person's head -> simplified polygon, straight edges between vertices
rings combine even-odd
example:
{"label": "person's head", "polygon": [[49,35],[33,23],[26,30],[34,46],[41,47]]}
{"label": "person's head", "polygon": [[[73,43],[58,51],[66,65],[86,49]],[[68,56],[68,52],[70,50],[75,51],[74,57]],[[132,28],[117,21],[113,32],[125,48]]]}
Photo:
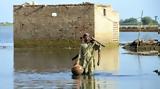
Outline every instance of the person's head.
{"label": "person's head", "polygon": [[90,41],[90,37],[89,33],[85,33],[83,36],[84,42],[89,42]]}

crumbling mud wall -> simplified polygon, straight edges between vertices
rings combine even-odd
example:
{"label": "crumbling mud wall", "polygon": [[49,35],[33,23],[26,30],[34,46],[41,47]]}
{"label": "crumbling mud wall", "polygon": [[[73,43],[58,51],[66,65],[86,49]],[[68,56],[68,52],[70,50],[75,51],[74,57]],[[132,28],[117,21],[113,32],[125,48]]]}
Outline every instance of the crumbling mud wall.
{"label": "crumbling mud wall", "polygon": [[92,4],[67,4],[65,5],[14,5],[14,35],[15,47],[28,46],[53,46],[62,44],[62,46],[69,43],[72,45],[77,42],[70,42],[73,41],[78,41],[80,37],[83,33],[87,32],[94,36],[94,5]]}
{"label": "crumbling mud wall", "polygon": [[78,46],[80,38],[85,32],[90,33],[90,35],[94,37],[99,41],[104,44],[112,43],[113,42],[118,43],[119,41],[119,16],[117,12],[112,9],[111,5],[105,5],[88,3],[84,3],[82,4],[74,4],[54,5],[28,5],[30,4],[22,5],[14,5],[14,39],[15,47],[56,47],[54,46],[61,47],[70,47],[74,46],[74,47]]}

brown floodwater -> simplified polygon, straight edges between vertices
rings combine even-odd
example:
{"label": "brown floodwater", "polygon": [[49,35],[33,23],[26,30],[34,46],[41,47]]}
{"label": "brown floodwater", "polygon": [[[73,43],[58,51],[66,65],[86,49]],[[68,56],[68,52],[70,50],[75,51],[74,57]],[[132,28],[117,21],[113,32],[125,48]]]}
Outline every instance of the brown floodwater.
{"label": "brown floodwater", "polygon": [[[70,71],[70,70],[72,66],[72,62],[71,58],[75,56],[78,52],[78,49],[70,50],[72,49],[15,49],[14,56],[14,67],[16,72],[63,72]],[[106,49],[108,50],[102,49],[101,55],[101,59],[102,58],[100,62],[101,64],[101,66],[96,66],[96,70],[106,71],[115,72],[118,70],[119,61],[118,48],[113,48],[115,49]],[[95,59],[97,59],[97,54],[96,56],[95,54]],[[96,52],[94,53],[96,54]]]}
{"label": "brown floodwater", "polygon": [[[77,76],[79,77],[72,76],[70,69],[72,65],[71,58],[76,54],[78,50],[60,49],[14,49],[13,44],[13,26],[0,26],[0,83],[0,89],[159,89],[160,80],[160,76],[153,72],[153,70],[158,69],[160,70],[160,56],[155,55],[151,56],[147,56],[135,55],[127,54],[126,50],[121,49],[121,47],[113,48],[109,48],[102,49],[102,59],[99,67],[96,67],[95,72],[90,76]],[[120,32],[120,42],[123,43],[137,39],[139,33],[135,32]],[[154,32],[141,32],[140,39],[156,39],[160,40],[160,36]]]}
{"label": "brown floodwater", "polygon": [[[130,55],[125,53],[128,52],[120,48],[122,47],[118,47],[116,48],[102,48],[100,66],[96,66],[94,73],[90,76],[72,76],[72,74],[70,70],[72,66],[72,63],[71,58],[77,54],[78,50],[76,49],[15,49],[14,54],[14,88],[17,89],[71,89],[129,89],[159,89],[158,85],[160,82],[160,77],[154,73],[153,74],[153,70],[160,67],[159,62],[160,64],[160,58],[157,56],[146,56]],[[97,59],[97,55],[95,55],[95,59]]]}

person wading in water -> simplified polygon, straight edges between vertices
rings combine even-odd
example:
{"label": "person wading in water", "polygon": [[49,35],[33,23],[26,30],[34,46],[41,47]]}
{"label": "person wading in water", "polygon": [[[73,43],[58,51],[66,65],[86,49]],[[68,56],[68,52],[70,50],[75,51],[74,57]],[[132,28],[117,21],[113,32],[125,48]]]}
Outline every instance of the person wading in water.
{"label": "person wading in water", "polygon": [[93,71],[94,67],[95,69],[95,65],[94,52],[97,51],[98,51],[98,57],[97,66],[99,66],[100,62],[100,49],[102,45],[104,48],[104,45],[103,45],[97,41],[95,40],[93,39],[95,38],[90,37],[89,33],[85,33],[83,36],[82,38],[81,36],[81,43],[80,47],[79,54],[72,58],[72,60],[75,60],[76,58],[76,61],[74,65],[81,65],[83,67],[84,71],[83,70],[83,75],[91,75]]}

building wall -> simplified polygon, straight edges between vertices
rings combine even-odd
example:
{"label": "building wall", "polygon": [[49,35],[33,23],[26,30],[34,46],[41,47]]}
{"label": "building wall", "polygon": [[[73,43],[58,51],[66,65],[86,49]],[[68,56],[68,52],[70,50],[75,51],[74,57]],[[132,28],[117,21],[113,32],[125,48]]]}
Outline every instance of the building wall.
{"label": "building wall", "polygon": [[95,17],[95,38],[101,42],[107,44],[105,43],[114,42],[118,42],[119,40],[119,17],[117,13],[118,12],[113,11],[111,5],[95,5],[95,15],[94,13]]}
{"label": "building wall", "polygon": [[14,8],[14,37],[15,41],[19,40],[28,39],[34,39],[38,40],[47,39],[55,40],[60,39],[79,39],[79,38],[84,32],[88,32],[92,35],[94,35],[94,14],[94,5],[92,4],[78,4],[74,5],[72,4],[70,5],[46,5],[48,6],[42,5],[28,5],[24,6],[20,5],[15,5]]}
{"label": "building wall", "polygon": [[[55,44],[55,41],[57,44],[57,40],[62,40],[64,43],[64,40],[79,40],[79,39],[83,34],[87,32],[89,33],[99,41],[103,43],[114,42],[118,42],[119,36],[119,23],[118,25],[119,19],[118,14],[111,9],[113,8],[109,5],[99,5],[88,3],[85,3],[81,4],[75,4],[55,5],[15,5],[14,8],[14,38],[15,46],[18,47],[16,46],[23,43],[25,44],[20,46],[22,46],[33,45],[38,46],[42,44],[42,41],[45,47],[47,43],[51,45],[48,46]],[[106,13],[104,16],[104,8]]]}

